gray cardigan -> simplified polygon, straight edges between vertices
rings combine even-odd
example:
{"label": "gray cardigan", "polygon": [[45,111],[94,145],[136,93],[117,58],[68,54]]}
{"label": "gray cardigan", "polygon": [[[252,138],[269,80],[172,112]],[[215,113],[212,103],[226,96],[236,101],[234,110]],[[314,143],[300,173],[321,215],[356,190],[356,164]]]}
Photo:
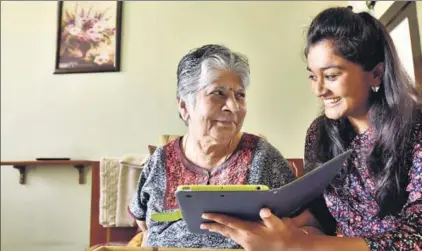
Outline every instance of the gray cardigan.
{"label": "gray cardigan", "polygon": [[129,206],[129,211],[136,219],[146,221],[148,229],[147,244],[150,247],[208,248],[224,249],[229,248],[240,248],[240,246],[231,240],[220,235],[200,235],[190,233],[184,220],[166,223],[152,221],[151,214],[158,212],[170,212],[177,209],[177,203],[174,196],[174,192],[177,186],[183,184],[258,184],[267,185],[271,189],[280,187],[294,180],[294,175],[288,163],[276,148],[266,141],[255,135],[244,133],[235,152],[220,166],[210,171],[195,165],[186,159],[180,147],[181,138],[175,140],[163,147],[157,149],[150,158],[140,176],[138,188]]}

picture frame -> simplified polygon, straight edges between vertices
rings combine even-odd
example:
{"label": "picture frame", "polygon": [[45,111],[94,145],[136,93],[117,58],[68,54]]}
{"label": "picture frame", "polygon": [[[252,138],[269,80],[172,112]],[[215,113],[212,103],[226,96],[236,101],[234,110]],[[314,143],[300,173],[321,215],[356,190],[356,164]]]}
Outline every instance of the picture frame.
{"label": "picture frame", "polygon": [[81,73],[116,72],[120,71],[121,43],[121,39],[122,1],[59,1],[58,6],[57,37],[55,67],[54,74]]}

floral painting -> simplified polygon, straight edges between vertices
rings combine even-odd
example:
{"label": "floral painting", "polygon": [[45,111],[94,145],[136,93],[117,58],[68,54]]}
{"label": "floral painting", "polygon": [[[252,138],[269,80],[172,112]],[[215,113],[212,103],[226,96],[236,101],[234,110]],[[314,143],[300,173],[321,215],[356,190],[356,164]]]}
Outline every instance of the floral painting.
{"label": "floral painting", "polygon": [[55,73],[80,73],[95,72],[120,71],[120,48],[121,26],[121,8],[122,2],[118,1],[60,1],[58,12],[58,36],[56,56],[56,64]]}

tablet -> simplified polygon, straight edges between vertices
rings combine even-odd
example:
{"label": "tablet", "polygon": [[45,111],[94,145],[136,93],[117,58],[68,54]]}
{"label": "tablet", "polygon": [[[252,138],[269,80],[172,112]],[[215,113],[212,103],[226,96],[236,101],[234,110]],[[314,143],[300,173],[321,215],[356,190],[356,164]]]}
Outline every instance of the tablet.
{"label": "tablet", "polygon": [[[179,185],[176,191],[208,191],[219,192],[228,191],[232,192],[237,191],[268,191],[270,187],[263,185]],[[151,214],[151,220],[158,222],[172,222],[177,221],[183,219],[183,215],[180,209],[170,212],[157,212]]]}
{"label": "tablet", "polygon": [[303,176],[290,183],[279,188],[267,191],[202,191],[186,190],[180,189],[175,193],[178,204],[182,212],[183,218],[186,222],[188,229],[191,233],[202,234],[217,234],[199,228],[202,223],[209,223],[210,221],[202,219],[202,213],[217,213],[253,221],[260,220],[259,213],[261,208],[269,208],[273,213],[279,217],[289,217],[304,207],[313,200],[322,194],[331,181],[342,167],[344,162],[351,155],[352,149],[339,155]]}
{"label": "tablet", "polygon": [[179,187],[178,185],[176,192],[179,191],[227,191],[231,192],[240,191],[266,191],[270,190],[268,186],[262,185],[180,185]]}

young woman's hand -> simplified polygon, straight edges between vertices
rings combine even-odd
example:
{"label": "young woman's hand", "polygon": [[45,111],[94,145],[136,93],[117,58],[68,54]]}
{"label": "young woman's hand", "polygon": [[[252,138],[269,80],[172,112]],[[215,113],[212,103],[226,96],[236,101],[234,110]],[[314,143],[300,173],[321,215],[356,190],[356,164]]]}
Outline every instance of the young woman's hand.
{"label": "young woman's hand", "polygon": [[260,216],[262,220],[261,223],[245,221],[223,215],[215,214],[204,214],[202,218],[216,222],[214,223],[210,223],[202,224],[200,228],[207,229],[210,231],[219,233],[226,237],[230,238],[241,246],[247,251],[259,251],[263,250],[270,251],[302,250],[301,244],[307,236],[307,231],[304,230],[298,227],[292,219],[288,218],[281,219],[271,213],[269,209],[262,209],[260,212]]}

